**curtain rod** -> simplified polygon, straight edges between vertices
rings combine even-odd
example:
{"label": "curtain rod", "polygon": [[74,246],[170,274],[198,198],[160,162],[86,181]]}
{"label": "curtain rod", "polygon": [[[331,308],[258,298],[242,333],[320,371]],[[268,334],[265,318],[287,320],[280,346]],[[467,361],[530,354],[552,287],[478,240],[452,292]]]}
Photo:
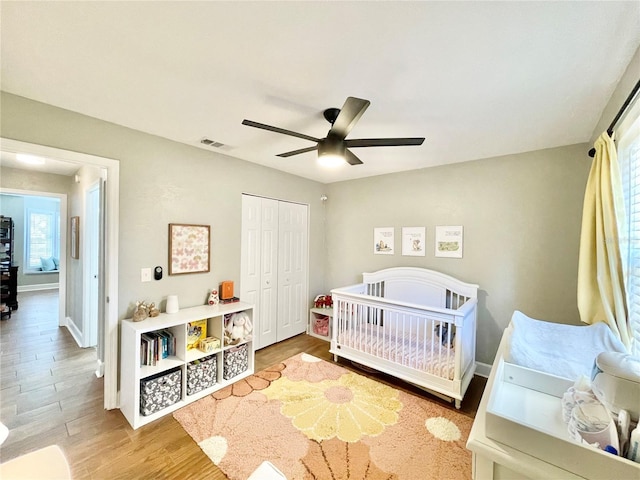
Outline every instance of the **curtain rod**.
{"label": "curtain rod", "polygon": [[[617,123],[633,100],[636,95],[640,89],[640,80],[638,80],[627,98],[623,104],[607,130],[608,135],[611,136]],[[591,148],[588,153],[590,157],[594,157],[596,152],[595,148]]]}

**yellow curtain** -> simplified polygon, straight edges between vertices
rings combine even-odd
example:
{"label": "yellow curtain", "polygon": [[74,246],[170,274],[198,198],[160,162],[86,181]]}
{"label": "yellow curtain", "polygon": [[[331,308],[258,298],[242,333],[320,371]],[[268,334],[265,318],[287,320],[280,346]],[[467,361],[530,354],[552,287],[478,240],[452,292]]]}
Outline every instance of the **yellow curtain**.
{"label": "yellow curtain", "polygon": [[626,296],[624,282],[625,277],[619,240],[619,227],[624,221],[624,207],[620,173],[615,145],[611,137],[605,132],[599,137],[594,146],[596,151],[587,183],[584,200],[578,274],[578,308],[582,322],[590,324],[600,321],[607,323],[612,330],[629,349],[631,344],[631,333],[627,319]]}

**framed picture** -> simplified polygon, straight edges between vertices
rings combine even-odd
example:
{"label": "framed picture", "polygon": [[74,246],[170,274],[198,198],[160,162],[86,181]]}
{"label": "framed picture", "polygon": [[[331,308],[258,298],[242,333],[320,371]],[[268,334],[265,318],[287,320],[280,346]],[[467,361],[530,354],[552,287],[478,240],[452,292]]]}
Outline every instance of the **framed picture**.
{"label": "framed picture", "polygon": [[394,255],[394,227],[381,227],[379,228],[374,228],[374,254]]}
{"label": "framed picture", "polygon": [[210,268],[210,225],[169,224],[169,275],[175,275],[193,273],[200,273],[209,272]]}
{"label": "framed picture", "polygon": [[70,228],[70,235],[71,257],[74,259],[79,259],[79,239],[80,221],[79,216],[71,217]]}
{"label": "framed picture", "polygon": [[462,258],[463,250],[463,226],[435,226],[435,257]]}
{"label": "framed picture", "polygon": [[402,227],[402,256],[425,256],[425,227]]}

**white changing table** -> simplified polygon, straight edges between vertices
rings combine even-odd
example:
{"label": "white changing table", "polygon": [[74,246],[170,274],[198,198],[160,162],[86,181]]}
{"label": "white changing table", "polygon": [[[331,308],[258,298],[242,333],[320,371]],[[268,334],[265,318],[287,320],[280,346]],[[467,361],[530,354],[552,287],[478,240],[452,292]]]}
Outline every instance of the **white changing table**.
{"label": "white changing table", "polygon": [[562,418],[560,397],[572,383],[565,379],[506,363],[503,358],[506,341],[504,335],[498,350],[466,447],[473,452],[473,480],[555,479],[568,480],[587,479],[592,480],[601,479],[640,480],[640,464],[588,447],[583,446],[571,441]]}

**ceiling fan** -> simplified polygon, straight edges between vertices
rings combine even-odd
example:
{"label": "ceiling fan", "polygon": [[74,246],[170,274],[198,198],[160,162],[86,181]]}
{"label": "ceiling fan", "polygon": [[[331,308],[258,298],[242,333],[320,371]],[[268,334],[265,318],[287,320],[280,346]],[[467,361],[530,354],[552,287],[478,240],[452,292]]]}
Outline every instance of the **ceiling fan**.
{"label": "ceiling fan", "polygon": [[321,139],[300,133],[244,119],[241,124],[308,140],[316,143],[316,145],[296,150],[278,154],[279,157],[288,157],[312,151],[318,150],[318,156],[320,160],[331,161],[338,158],[340,162],[345,161],[351,165],[358,165],[363,163],[357,156],[346,148],[393,146],[403,146],[420,145],[424,142],[425,138],[385,138],[363,139],[345,139],[370,104],[368,100],[351,97],[347,97],[342,109],[334,108],[325,109],[323,113],[324,117],[331,125],[326,137]]}

